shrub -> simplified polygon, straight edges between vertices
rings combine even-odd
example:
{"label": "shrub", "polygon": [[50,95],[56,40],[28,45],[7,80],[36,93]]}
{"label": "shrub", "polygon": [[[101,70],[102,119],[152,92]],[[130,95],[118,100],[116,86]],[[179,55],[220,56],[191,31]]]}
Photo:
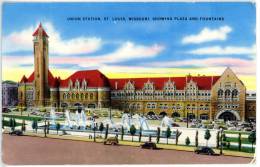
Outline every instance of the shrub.
{"label": "shrub", "polygon": [[130,129],[130,133],[132,136],[132,143],[133,141],[133,136],[135,135],[136,131],[136,129],[134,125],[131,125]]}
{"label": "shrub", "polygon": [[190,140],[188,136],[185,140],[185,143],[188,147],[190,144]]}
{"label": "shrub", "polygon": [[210,139],[211,135],[209,130],[208,128],[205,132],[204,139],[206,139],[207,141],[206,146],[208,146],[208,141]]}

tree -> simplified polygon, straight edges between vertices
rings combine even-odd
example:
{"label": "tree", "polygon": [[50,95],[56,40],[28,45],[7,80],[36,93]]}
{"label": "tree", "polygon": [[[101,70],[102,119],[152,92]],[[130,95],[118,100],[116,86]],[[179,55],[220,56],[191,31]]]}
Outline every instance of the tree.
{"label": "tree", "polygon": [[95,123],[93,128],[94,136],[94,142],[96,142],[96,133],[97,125]]}
{"label": "tree", "polygon": [[198,147],[198,130],[196,130],[195,141],[195,147]]}
{"label": "tree", "polygon": [[150,133],[149,136],[149,142],[151,142],[152,137]]}
{"label": "tree", "polygon": [[216,137],[216,148],[219,148],[219,141],[220,135],[220,131],[218,131]]}
{"label": "tree", "polygon": [[131,125],[130,129],[130,133],[132,136],[132,143],[133,141],[133,136],[135,135],[136,131],[136,129],[134,125]]}
{"label": "tree", "polygon": [[4,121],[5,123],[4,117],[2,117],[2,129],[4,129]]}
{"label": "tree", "polygon": [[242,141],[241,138],[241,133],[239,133],[238,136],[238,150],[241,151],[241,145]]}
{"label": "tree", "polygon": [[188,136],[187,137],[185,140],[185,143],[188,147],[190,144],[190,140]]}
{"label": "tree", "polygon": [[14,131],[15,127],[14,123],[14,119],[12,118],[10,118],[9,121],[9,125],[12,131]]}
{"label": "tree", "polygon": [[204,138],[205,139],[207,140],[206,146],[208,146],[208,140],[210,139],[211,135],[209,129],[208,129],[205,131]]}
{"label": "tree", "polygon": [[256,131],[252,131],[249,135],[248,137],[248,141],[252,144],[252,153],[254,149],[253,146],[256,141]]}
{"label": "tree", "polygon": [[32,129],[36,131],[37,134],[37,127],[38,129],[37,121],[35,120],[33,120],[32,127]]}
{"label": "tree", "polygon": [[180,136],[180,135],[183,133],[179,132],[178,128],[176,131],[176,143],[174,144],[178,145],[178,140]]}
{"label": "tree", "polygon": [[168,125],[166,132],[167,143],[168,145],[168,139],[171,135],[171,131],[169,126]]}
{"label": "tree", "polygon": [[47,130],[46,118],[44,121],[44,137],[48,137],[46,136]]}
{"label": "tree", "polygon": [[142,127],[140,127],[139,132],[139,142],[141,142],[142,132]]}
{"label": "tree", "polygon": [[121,139],[123,142],[124,131],[124,127],[122,125],[121,130]]}
{"label": "tree", "polygon": [[47,125],[47,134],[49,134],[49,132],[50,122],[48,120]]}
{"label": "tree", "polygon": [[26,131],[25,120],[23,120],[22,123],[21,129],[23,132]]}
{"label": "tree", "polygon": [[13,130],[14,131],[17,124],[15,119],[13,119],[13,128],[12,126]]}
{"label": "tree", "polygon": [[105,139],[107,139],[108,136],[109,124],[106,124]]}
{"label": "tree", "polygon": [[59,122],[57,122],[56,125],[57,134],[58,134],[58,130],[59,131],[61,127]]}
{"label": "tree", "polygon": [[100,130],[101,134],[104,129],[104,125],[101,121],[101,123],[99,127],[99,132]]}
{"label": "tree", "polygon": [[160,127],[158,127],[157,130],[157,137],[156,140],[158,144],[160,140]]}

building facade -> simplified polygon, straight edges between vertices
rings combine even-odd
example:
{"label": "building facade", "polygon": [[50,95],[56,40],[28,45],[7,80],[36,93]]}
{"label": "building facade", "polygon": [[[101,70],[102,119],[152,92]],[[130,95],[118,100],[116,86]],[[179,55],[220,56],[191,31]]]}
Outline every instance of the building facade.
{"label": "building facade", "polygon": [[185,117],[215,120],[215,119],[236,120],[245,120],[248,115],[246,108],[246,88],[242,82],[230,68],[226,69],[221,76],[193,76],[189,75],[182,77],[156,78],[132,78],[110,79],[108,78],[98,70],[78,71],[71,75],[67,79],[63,80],[58,77],[53,77],[48,67],[48,36],[40,24],[37,30],[33,33],[34,59],[34,64],[35,68],[33,73],[27,79],[24,75],[19,84],[18,94],[19,100],[19,105],[24,106],[49,106],[60,107],[83,106],[89,108],[106,108],[111,107],[125,112],[138,113],[146,115],[152,114],[173,116],[174,117]]}
{"label": "building facade", "polygon": [[8,107],[17,106],[18,102],[18,84],[12,81],[3,81],[2,84],[2,107],[4,108]]}

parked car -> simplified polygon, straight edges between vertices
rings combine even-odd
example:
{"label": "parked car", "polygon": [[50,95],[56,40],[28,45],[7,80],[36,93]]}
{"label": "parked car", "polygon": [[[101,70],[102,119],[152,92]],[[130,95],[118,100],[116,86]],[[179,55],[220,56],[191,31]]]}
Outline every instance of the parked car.
{"label": "parked car", "polygon": [[105,145],[118,145],[119,141],[118,143],[118,138],[116,137],[110,137],[106,139],[105,139],[103,143]]}
{"label": "parked car", "polygon": [[141,148],[146,149],[157,149],[157,147],[155,143],[153,142],[146,142],[143,144],[141,144]]}
{"label": "parked car", "polygon": [[11,132],[10,131],[9,135],[22,136],[23,134],[23,132],[19,130],[15,130]]}
{"label": "parked car", "polygon": [[214,155],[215,153],[212,148],[208,147],[197,147],[194,151],[195,153],[200,154]]}
{"label": "parked car", "polygon": [[172,127],[180,127],[180,125],[176,123],[172,123]]}

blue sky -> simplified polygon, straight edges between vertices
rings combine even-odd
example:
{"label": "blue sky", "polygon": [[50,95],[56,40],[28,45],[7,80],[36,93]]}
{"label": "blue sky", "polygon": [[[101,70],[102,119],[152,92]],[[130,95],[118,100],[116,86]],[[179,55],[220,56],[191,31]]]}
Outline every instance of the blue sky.
{"label": "blue sky", "polygon": [[[231,67],[237,74],[243,77],[255,77],[255,25],[255,4],[242,2],[240,3],[3,3],[3,22],[2,26],[3,44],[3,61],[6,61],[4,69],[15,68],[24,69],[19,71],[27,73],[33,70],[33,62],[32,33],[37,28],[37,24],[42,23],[50,37],[50,50],[49,54],[50,60],[50,67],[54,70],[79,70],[96,68],[107,73],[170,73],[174,72],[178,73],[199,72],[220,75],[227,66]],[[151,17],[168,17],[223,17],[225,21],[182,21],[178,20],[166,21],[111,21],[115,17]],[[68,21],[67,17],[109,17],[110,21]],[[18,58],[22,58],[24,60],[12,62]],[[4,77],[8,78],[10,74],[5,73]]]}

